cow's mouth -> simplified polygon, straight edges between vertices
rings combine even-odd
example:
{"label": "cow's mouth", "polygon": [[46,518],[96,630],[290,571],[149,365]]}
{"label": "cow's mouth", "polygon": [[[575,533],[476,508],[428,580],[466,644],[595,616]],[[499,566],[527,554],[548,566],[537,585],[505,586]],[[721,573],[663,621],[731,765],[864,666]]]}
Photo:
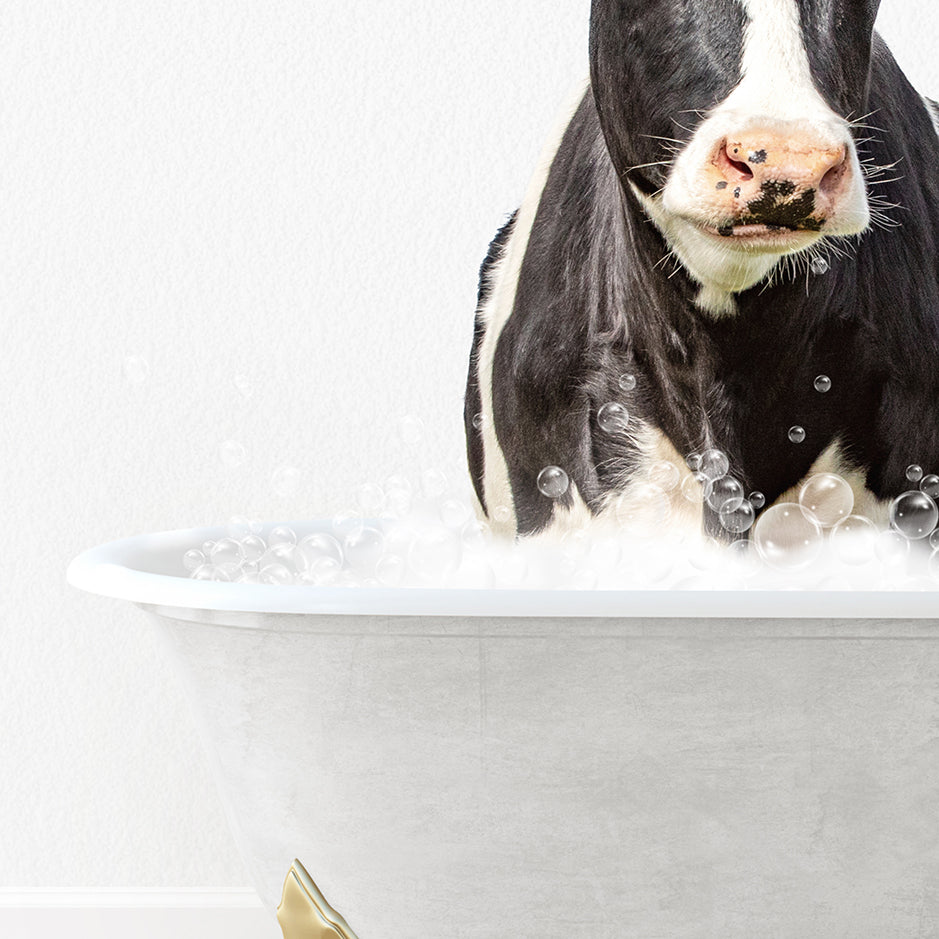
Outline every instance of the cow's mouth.
{"label": "cow's mouth", "polygon": [[708,234],[723,241],[744,245],[748,244],[775,245],[783,246],[788,245],[803,244],[807,241],[814,241],[818,236],[818,227],[791,226],[762,223],[745,223],[736,225],[729,223],[719,226],[702,224],[698,227]]}

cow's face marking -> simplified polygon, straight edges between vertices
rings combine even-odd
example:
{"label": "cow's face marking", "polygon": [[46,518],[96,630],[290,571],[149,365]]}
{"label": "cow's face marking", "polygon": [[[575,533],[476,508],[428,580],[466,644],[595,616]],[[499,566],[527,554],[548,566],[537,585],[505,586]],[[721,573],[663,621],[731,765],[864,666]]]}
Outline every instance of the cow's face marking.
{"label": "cow's face marking", "polygon": [[[866,97],[873,24],[879,0],[704,0],[691,4],[668,0],[594,0],[591,43],[594,92],[611,157],[688,272],[707,290],[731,293],[749,288],[768,275],[784,255],[805,251],[822,238],[860,234],[869,224],[870,212],[849,118],[861,118]],[[653,62],[652,50],[677,66],[668,77]],[[598,31],[618,24],[621,40],[618,44]],[[614,61],[614,51],[629,61]]]}

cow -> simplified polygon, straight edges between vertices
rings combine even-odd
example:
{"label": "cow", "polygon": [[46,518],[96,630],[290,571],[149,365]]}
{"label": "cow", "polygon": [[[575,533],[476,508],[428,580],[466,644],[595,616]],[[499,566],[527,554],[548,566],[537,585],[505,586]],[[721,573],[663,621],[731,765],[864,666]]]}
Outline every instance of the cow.
{"label": "cow", "polygon": [[[656,526],[742,540],[759,508],[795,500],[803,480],[822,471],[840,474],[853,489],[855,511],[884,525],[891,500],[917,486],[913,473],[939,473],[939,121],[936,104],[914,91],[874,27],[879,0],[593,0],[590,20],[589,75],[551,139],[521,204],[493,239],[482,267],[464,411],[469,469],[480,512],[497,532],[529,536],[610,517],[635,518],[651,488],[658,494]],[[562,482],[554,491],[538,484],[548,466]],[[711,497],[716,488],[736,501]]]}

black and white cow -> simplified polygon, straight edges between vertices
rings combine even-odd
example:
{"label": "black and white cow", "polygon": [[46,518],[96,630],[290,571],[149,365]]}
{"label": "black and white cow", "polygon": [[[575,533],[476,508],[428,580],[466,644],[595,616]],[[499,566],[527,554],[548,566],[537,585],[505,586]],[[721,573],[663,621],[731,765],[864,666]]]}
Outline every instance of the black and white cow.
{"label": "black and white cow", "polygon": [[[912,89],[874,28],[877,0],[596,0],[591,13],[590,81],[548,148],[521,206],[495,238],[483,266],[465,409],[469,467],[480,506],[497,530],[527,534],[600,516],[641,496],[650,465],[666,459],[680,468],[688,492],[686,456],[714,447],[728,455],[730,474],[771,503],[794,500],[792,489],[813,472],[838,471],[855,490],[855,511],[883,521],[889,500],[912,487],[905,473],[911,463],[939,473],[939,141],[935,106]],[[676,496],[672,519],[727,538],[712,507]],[[564,468],[572,484],[560,500],[541,494],[536,479],[546,465]],[[625,431],[605,432],[597,413],[607,401],[623,404],[631,417]],[[817,376],[830,378],[829,392],[815,390]]]}

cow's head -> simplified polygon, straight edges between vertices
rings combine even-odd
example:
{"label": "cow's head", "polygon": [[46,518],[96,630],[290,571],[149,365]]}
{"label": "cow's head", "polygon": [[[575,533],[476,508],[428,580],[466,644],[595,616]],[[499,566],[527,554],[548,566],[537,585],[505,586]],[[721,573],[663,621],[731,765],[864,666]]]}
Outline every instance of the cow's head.
{"label": "cow's head", "polygon": [[594,0],[591,21],[591,73],[593,90],[610,154],[624,184],[632,188],[687,271],[713,296],[744,290],[760,281],[787,255],[805,251],[826,238],[859,234],[870,224],[870,210],[851,126],[865,118],[874,20],[880,0]]}

